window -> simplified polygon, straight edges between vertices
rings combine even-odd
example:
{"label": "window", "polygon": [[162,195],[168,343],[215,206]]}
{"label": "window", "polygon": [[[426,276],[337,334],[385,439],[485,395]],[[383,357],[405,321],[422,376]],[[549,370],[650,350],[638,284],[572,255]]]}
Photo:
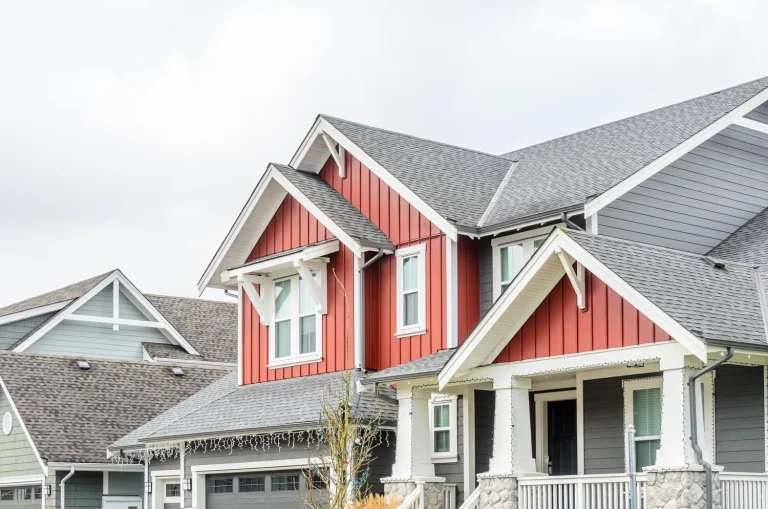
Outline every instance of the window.
{"label": "window", "polygon": [[[322,316],[309,288],[309,284],[297,275],[274,281],[273,291],[274,319],[271,329],[272,339],[272,354],[270,367],[275,367],[319,360],[321,349],[319,332],[322,328]],[[317,283],[320,275],[313,273],[314,278]]]}
{"label": "window", "polygon": [[14,500],[14,490],[12,489],[0,489],[0,501],[10,501]]}
{"label": "window", "polygon": [[42,498],[42,487],[40,486],[36,487],[35,488],[34,498],[37,500],[41,500]]}
{"label": "window", "polygon": [[323,475],[321,475],[317,472],[313,472],[308,474],[307,478],[308,482],[308,488],[318,490],[323,490],[327,489],[327,484],[325,480]]}
{"label": "window", "polygon": [[271,475],[271,491],[275,492],[292,491],[297,491],[299,488],[299,474],[291,474],[287,475]]}
{"label": "window", "polygon": [[165,488],[165,497],[179,497],[181,494],[180,483],[166,483]]}
{"label": "window", "polygon": [[526,263],[544,242],[553,227],[545,227],[518,234],[498,238],[491,240],[493,264],[493,294],[495,300],[504,292]]}
{"label": "window", "polygon": [[454,462],[458,460],[457,451],[457,395],[433,394],[430,403],[430,419],[432,454],[433,462]]}
{"label": "window", "polygon": [[263,492],[265,491],[265,477],[240,477],[238,480],[238,490],[240,493]]}
{"label": "window", "polygon": [[16,488],[16,500],[32,500],[33,496],[33,488],[29,487],[22,488]]}
{"label": "window", "polygon": [[163,498],[162,505],[163,509],[180,509],[182,505],[181,492],[181,485],[179,482],[169,481],[165,481],[163,491],[162,490]]}
{"label": "window", "polygon": [[636,431],[635,440],[635,471],[642,471],[643,467],[654,465],[656,461],[656,453],[660,446],[661,424],[661,406],[662,402],[661,377],[624,381],[625,423],[634,425]]}
{"label": "window", "polygon": [[208,486],[208,494],[216,494],[233,493],[233,478],[222,478],[218,479],[210,479]]}
{"label": "window", "polygon": [[425,243],[402,249],[396,251],[397,271],[397,331],[396,336],[402,337],[422,334],[426,332],[426,274],[425,257],[426,247]]}

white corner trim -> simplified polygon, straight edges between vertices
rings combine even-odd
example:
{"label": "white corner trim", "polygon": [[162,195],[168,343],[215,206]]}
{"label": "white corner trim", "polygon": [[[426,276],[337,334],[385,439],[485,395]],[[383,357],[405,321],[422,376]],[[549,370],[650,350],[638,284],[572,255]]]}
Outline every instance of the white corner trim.
{"label": "white corner trim", "polygon": [[518,161],[513,161],[511,165],[494,194],[486,209],[478,222],[477,226],[478,228],[483,227],[492,210],[506,186],[513,173],[519,164]]}
{"label": "white corner trim", "polygon": [[585,205],[585,217],[591,216],[676,160],[725,128],[744,115],[768,100],[768,88],[756,95],[741,105],[700,131],[643,168],[628,177],[603,193]]}
{"label": "white corner trim", "polygon": [[64,301],[19,312],[0,317],[0,325],[4,325],[10,323],[12,323],[41,315],[61,310],[72,302],[72,300],[66,300]]}
{"label": "white corner trim", "polygon": [[759,132],[764,134],[768,134],[768,124],[758,121],[744,117],[734,119],[733,123],[735,125]]}
{"label": "white corner trim", "polygon": [[243,346],[244,338],[243,333],[244,307],[245,303],[243,297],[243,293],[244,291],[242,282],[238,282],[237,292],[238,296],[238,300],[237,304],[238,308],[237,341],[237,370],[238,386],[243,385]]}
{"label": "white corner trim", "polygon": [[53,317],[32,335],[14,349],[15,352],[23,352],[33,344],[65,319],[96,322],[114,325],[118,324],[135,325],[135,320],[117,320],[108,318],[90,317],[83,315],[73,315],[74,312],[105,288],[118,280],[123,287],[126,295],[132,302],[137,303],[146,310],[155,323],[151,322],[141,325],[155,327],[167,335],[171,342],[183,347],[187,353],[194,355],[200,355],[186,340],[144,296],[119,270],[115,270],[89,291],[79,298],[71,302],[68,306]]}
{"label": "white corner trim", "polygon": [[10,393],[7,388],[1,376],[0,377],[0,388],[7,399],[18,421],[19,425],[23,431],[27,439],[29,444],[33,450],[36,458],[41,467],[44,476],[48,477],[48,467],[40,455],[34,442],[31,437],[17,408]]}

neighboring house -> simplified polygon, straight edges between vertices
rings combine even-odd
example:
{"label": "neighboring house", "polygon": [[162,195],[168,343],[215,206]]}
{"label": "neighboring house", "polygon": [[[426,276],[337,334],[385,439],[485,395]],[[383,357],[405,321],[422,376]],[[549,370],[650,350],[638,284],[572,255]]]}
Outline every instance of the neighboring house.
{"label": "neighboring house", "polygon": [[15,507],[61,506],[83,508],[122,509],[141,506],[144,471],[142,465],[118,466],[106,457],[109,444],[226,374],[236,365],[237,310],[234,303],[142,294],[118,269],[11,305],[0,308],[0,358],[0,377],[3,432],[0,436],[0,505]]}
{"label": "neighboring house", "polygon": [[[765,241],[764,217],[768,199],[768,77],[719,92],[499,156],[447,145],[320,114],[288,164],[270,164],[201,278],[198,289],[223,288],[239,294],[237,389],[239,405],[282,387],[356,368],[369,374],[360,384],[381,391],[381,385],[396,385],[399,407],[396,460],[385,486],[421,506],[414,492],[443,490],[449,497],[425,497],[428,506],[503,507],[625,507],[628,485],[624,425],[633,424],[638,432],[634,467],[668,471],[647,477],[647,507],[702,505],[709,485],[722,486],[723,508],[758,507],[744,499],[768,492],[766,389],[767,314],[762,268]],[[189,472],[173,466],[170,479],[183,478],[193,494],[183,498],[196,509],[212,503],[201,494],[239,493],[228,485]],[[233,421],[215,419],[198,399],[194,411],[210,421],[203,438],[232,437]],[[725,355],[731,345],[738,348],[726,365],[697,379],[693,400],[685,388],[696,370]],[[248,472],[269,471],[286,457],[264,458],[246,452]],[[167,438],[186,443],[196,427],[176,417]],[[167,432],[154,430],[133,439],[148,451],[157,449]],[[268,503],[267,490],[235,499],[242,504]],[[704,459],[717,466],[711,485],[701,473]],[[690,437],[695,427],[702,458],[695,453]]]}

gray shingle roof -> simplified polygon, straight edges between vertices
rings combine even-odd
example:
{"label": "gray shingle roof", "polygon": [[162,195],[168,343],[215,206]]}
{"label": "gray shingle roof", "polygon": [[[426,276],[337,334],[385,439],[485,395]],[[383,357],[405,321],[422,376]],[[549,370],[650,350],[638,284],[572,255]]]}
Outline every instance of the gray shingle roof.
{"label": "gray shingle roof", "polygon": [[142,346],[147,353],[153,360],[166,359],[172,359],[182,361],[186,361],[199,362],[205,360],[200,357],[186,352],[181,346],[169,344],[151,343],[142,343]]}
{"label": "gray shingle roof", "polygon": [[456,350],[456,348],[441,350],[433,354],[367,375],[363,380],[364,383],[377,382],[393,382],[399,380],[403,380],[437,375],[442,369]]}
{"label": "gray shingle roof", "polygon": [[488,219],[487,225],[509,222],[513,220],[586,202],[589,197],[600,194],[622,181],[747,101],[768,87],[768,78],[764,78],[707,95],[505,154],[509,159],[518,159],[519,163],[496,203]]}
{"label": "gray shingle roof", "polygon": [[[324,395],[339,390],[343,380],[343,371],[276,381],[238,386],[236,373],[231,374],[215,383],[126,436],[115,442],[112,449],[137,447],[141,442],[162,442],[171,438],[200,436],[213,434],[223,436],[316,424],[320,420]],[[377,417],[386,422],[394,422],[397,418],[397,403],[375,397],[370,391],[355,396],[355,404],[361,417]],[[361,376],[357,373],[353,373],[354,381]],[[390,389],[389,396],[394,396]]]}
{"label": "gray shingle roof", "polygon": [[715,257],[755,265],[768,266],[768,207],[753,218],[711,250],[708,254]]}
{"label": "gray shingle roof", "polygon": [[728,261],[724,269],[715,268],[705,256],[601,236],[597,236],[570,230],[568,235],[636,290],[656,305],[681,325],[706,341],[730,342],[763,346],[767,345],[754,268],[748,265]]}
{"label": "gray shingle roof", "polygon": [[57,303],[74,300],[82,296],[93,288],[114,271],[105,273],[37,296],[5,306],[0,309],[0,317]]}
{"label": "gray shingle roof", "polygon": [[272,163],[272,166],[284,176],[316,205],[325,214],[346,233],[363,245],[369,245],[379,247],[394,247],[393,242],[375,225],[347,200],[334,189],[317,174],[310,173],[296,170],[288,166]]}
{"label": "gray shingle roof", "polygon": [[325,115],[320,115],[442,216],[459,224],[472,227],[476,226],[499,185],[513,163],[507,158],[377,128]]}
{"label": "gray shingle roof", "polygon": [[174,377],[167,366],[137,362],[90,360],[91,371],[78,370],[72,358],[35,356],[0,351],[0,375],[12,398],[41,456],[49,461],[64,462],[107,462],[106,449],[114,441],[228,373],[228,369],[184,368],[184,377]]}

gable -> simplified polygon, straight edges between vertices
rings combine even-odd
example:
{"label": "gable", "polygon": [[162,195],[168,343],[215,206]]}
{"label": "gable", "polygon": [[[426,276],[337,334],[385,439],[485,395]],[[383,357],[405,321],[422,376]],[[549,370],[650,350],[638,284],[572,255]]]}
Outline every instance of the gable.
{"label": "gable", "polygon": [[43,474],[43,470],[32,445],[27,437],[21,424],[9,400],[4,392],[0,390],[0,423],[4,420],[6,415],[10,415],[12,425],[10,432],[6,434],[4,429],[0,426],[0,477],[17,477]]}
{"label": "gable", "polygon": [[9,323],[0,325],[0,349],[5,350],[9,349],[20,340],[41,325],[49,320],[55,313],[51,312]]}
{"label": "gable", "polygon": [[494,362],[499,363],[625,347],[671,340],[670,336],[648,318],[592,273],[586,272],[586,305],[584,310],[578,309],[576,294],[571,284],[565,276],[559,281],[530,317],[504,348]]}

